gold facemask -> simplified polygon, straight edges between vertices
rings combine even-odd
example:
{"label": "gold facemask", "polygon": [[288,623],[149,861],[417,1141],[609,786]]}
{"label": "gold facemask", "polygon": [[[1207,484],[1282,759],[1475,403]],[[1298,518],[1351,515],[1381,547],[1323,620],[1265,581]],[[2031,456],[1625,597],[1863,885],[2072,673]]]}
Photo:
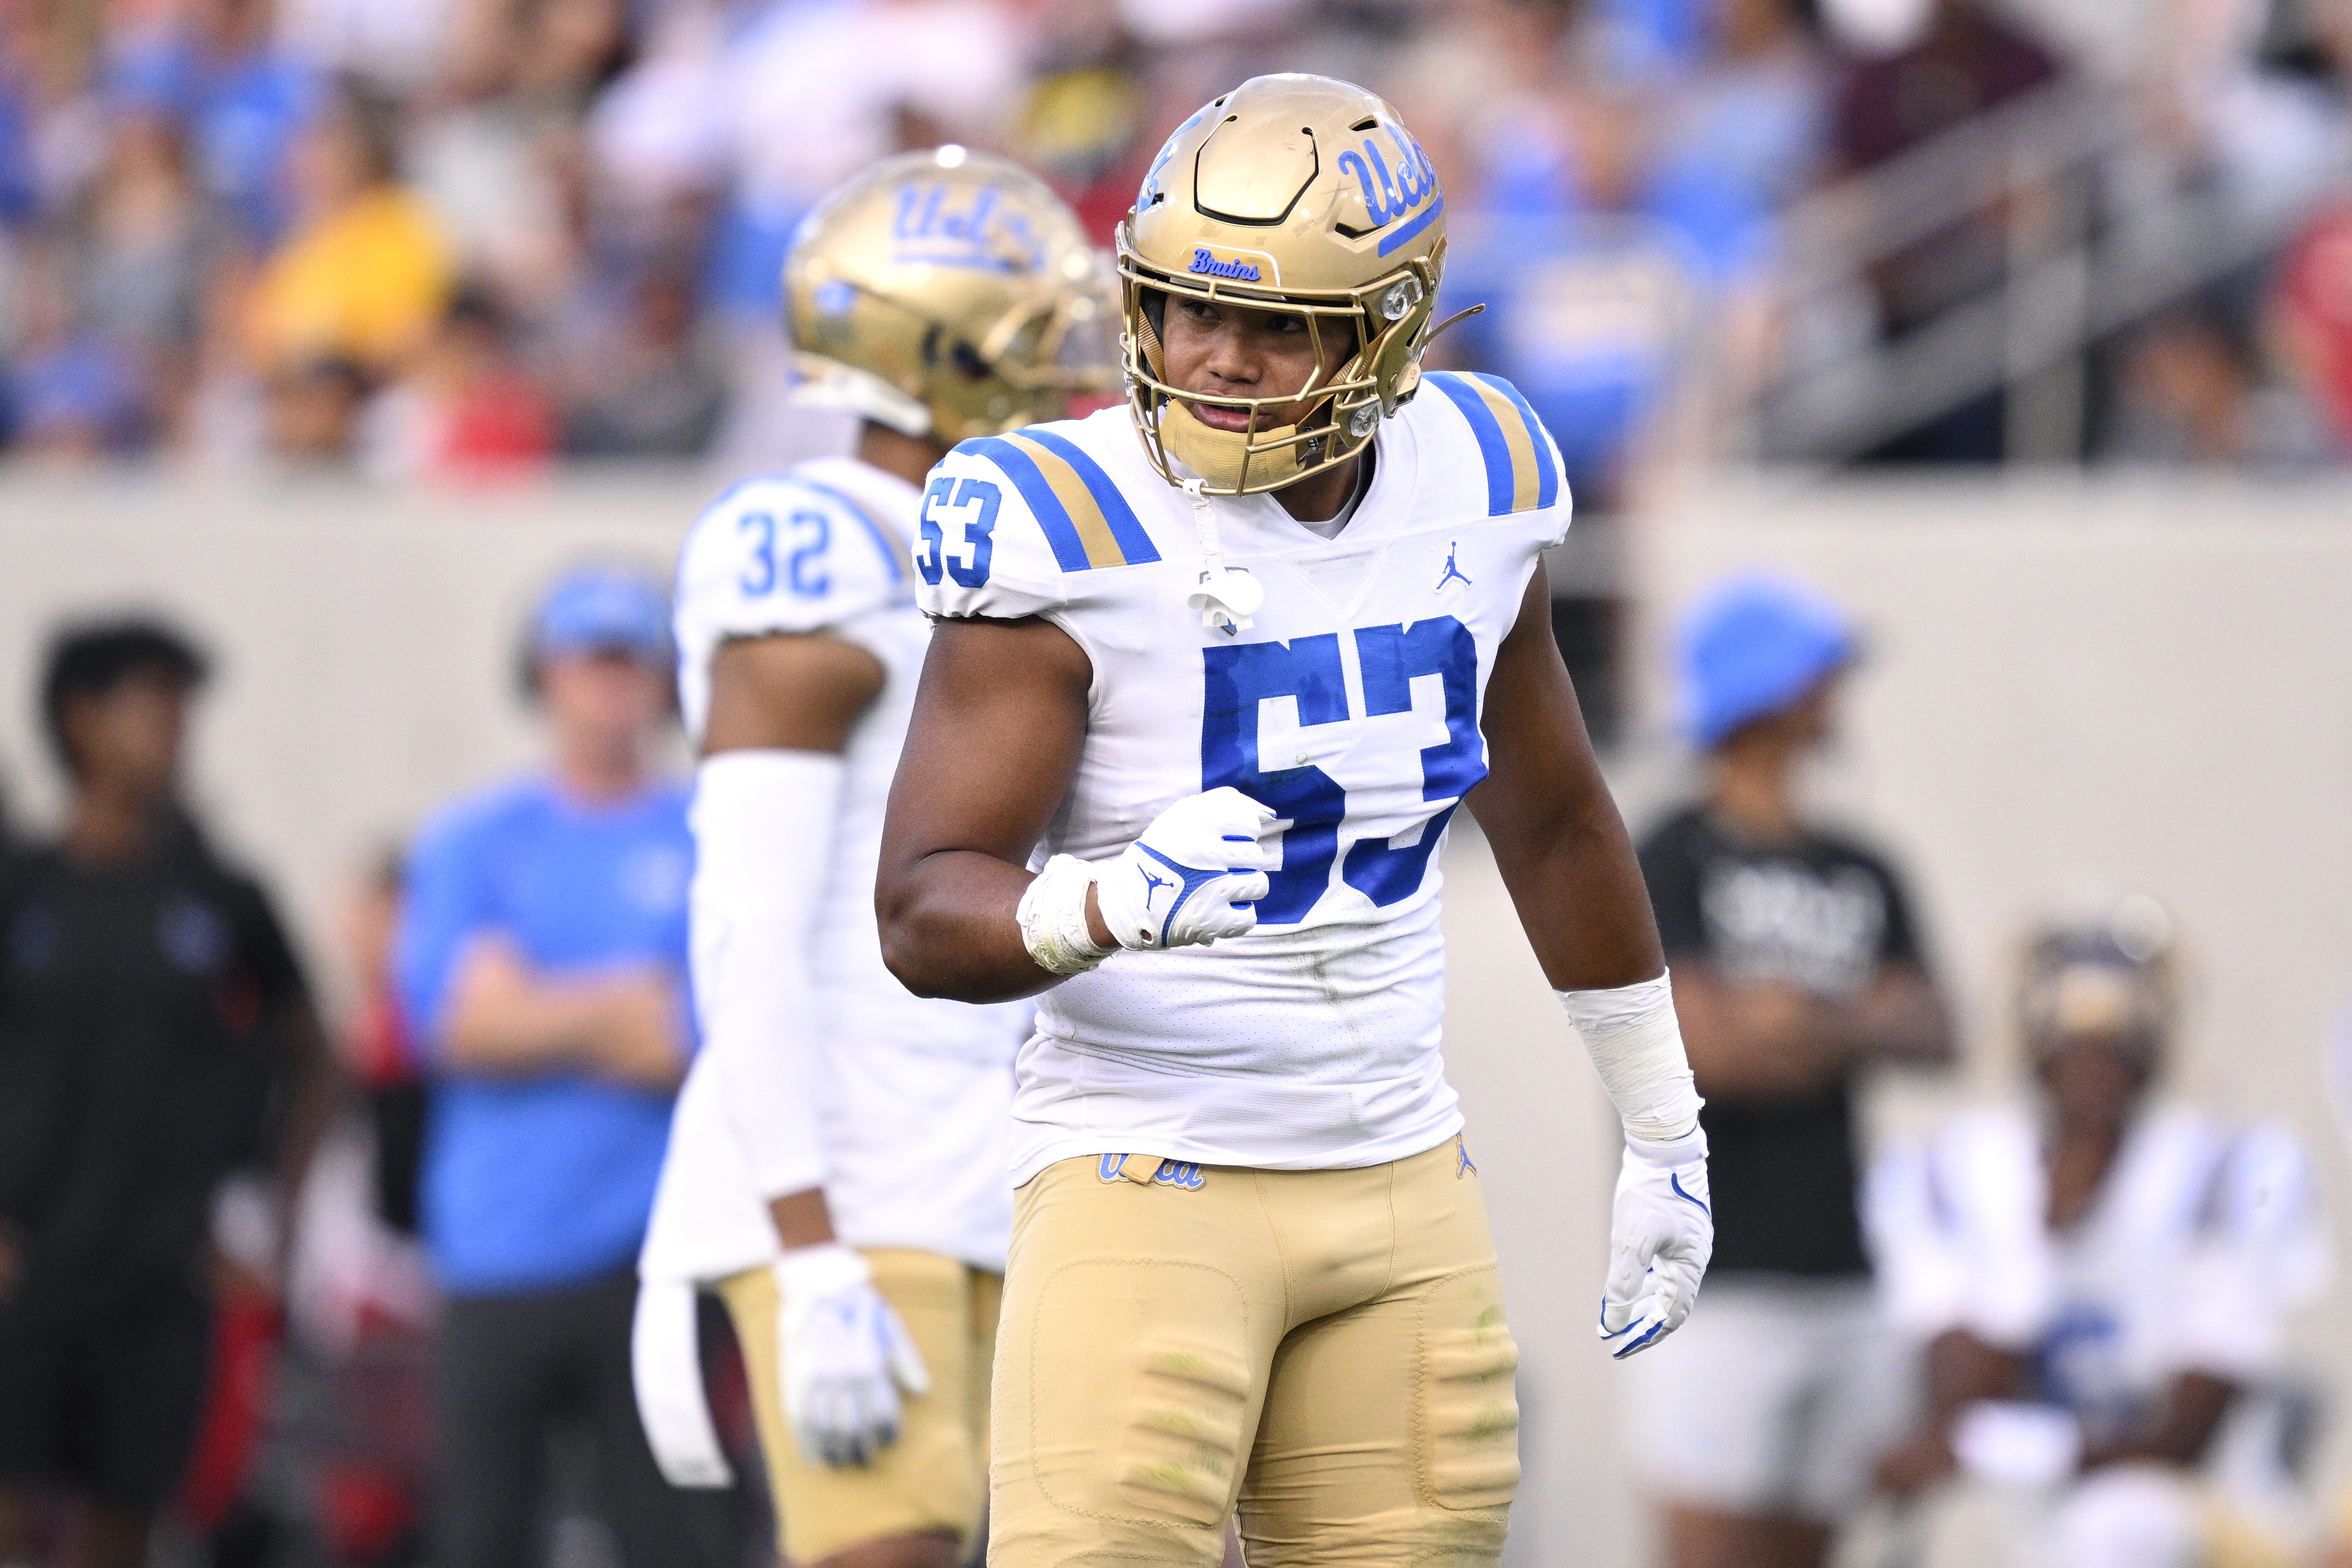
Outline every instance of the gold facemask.
{"label": "gold facemask", "polygon": [[[1389,105],[1370,92],[1328,78],[1287,75],[1256,78],[1206,107],[1181,126],[1159,154],[1118,237],[1123,298],[1122,357],[1133,415],[1155,468],[1174,484],[1171,459],[1197,471],[1208,494],[1271,491],[1354,458],[1418,386],[1420,356],[1430,340],[1444,247],[1444,198],[1430,162]],[[1197,394],[1168,383],[1154,315],[1174,296],[1303,316],[1328,372],[1282,397],[1238,398]],[[1216,431],[1191,415],[1187,403],[1240,411],[1253,421],[1249,432]],[[1261,426],[1257,422],[1304,400],[1315,408],[1299,424]],[[1335,333],[1349,345],[1344,352],[1319,351]]]}

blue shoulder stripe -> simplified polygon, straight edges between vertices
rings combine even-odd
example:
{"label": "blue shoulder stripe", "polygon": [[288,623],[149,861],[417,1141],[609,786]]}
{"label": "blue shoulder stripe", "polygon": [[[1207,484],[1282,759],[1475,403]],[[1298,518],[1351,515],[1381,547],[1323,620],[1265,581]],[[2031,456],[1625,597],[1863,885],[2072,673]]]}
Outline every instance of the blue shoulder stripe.
{"label": "blue shoulder stripe", "polygon": [[1501,516],[1510,512],[1515,487],[1511,459],[1500,424],[1486,400],[1458,373],[1439,371],[1427,374],[1423,379],[1437,387],[1460,411],[1474,432],[1484,460],[1487,478],[1488,516]]}
{"label": "blue shoulder stripe", "polygon": [[980,437],[961,443],[957,449],[991,461],[1013,481],[1037,520],[1061,569],[1066,571],[1084,570],[1090,565],[1072,517],[1029,455],[1001,437]]}
{"label": "blue shoulder stripe", "polygon": [[1128,501],[1100,465],[1075,444],[1041,426],[1027,429],[1018,434],[1044,446],[1065,460],[1077,475],[1100,512],[1127,564],[1133,565],[1160,561],[1160,556]]}
{"label": "blue shoulder stripe", "polygon": [[988,460],[1011,478],[1035,516],[1063,571],[1154,563],[1162,559],[1127,499],[1097,462],[1064,436],[1034,426],[998,437],[975,438],[957,449]]}
{"label": "blue shoulder stripe", "polygon": [[1492,387],[1508,398],[1525,422],[1538,477],[1538,507],[1549,508],[1557,502],[1559,491],[1559,473],[1554,460],[1551,443],[1534,410],[1516,386],[1502,377],[1481,373],[1475,379]]}

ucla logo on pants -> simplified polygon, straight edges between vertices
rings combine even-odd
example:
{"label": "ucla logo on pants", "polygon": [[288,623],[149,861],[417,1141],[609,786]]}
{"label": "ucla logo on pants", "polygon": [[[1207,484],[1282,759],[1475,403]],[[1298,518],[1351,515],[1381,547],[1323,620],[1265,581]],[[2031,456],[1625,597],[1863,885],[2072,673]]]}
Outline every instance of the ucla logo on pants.
{"label": "ucla logo on pants", "polygon": [[1127,1163],[1132,1156],[1126,1153],[1107,1153],[1098,1156],[1098,1179],[1107,1183],[1125,1179],[1139,1185],[1159,1185],[1196,1191],[1205,1184],[1205,1171],[1200,1163],[1162,1158],[1156,1161],[1149,1177],[1127,1169]]}
{"label": "ucla logo on pants", "polygon": [[1265,253],[1195,245],[1187,269],[1191,274],[1251,283],[1267,281],[1279,282],[1278,269],[1273,257]]}

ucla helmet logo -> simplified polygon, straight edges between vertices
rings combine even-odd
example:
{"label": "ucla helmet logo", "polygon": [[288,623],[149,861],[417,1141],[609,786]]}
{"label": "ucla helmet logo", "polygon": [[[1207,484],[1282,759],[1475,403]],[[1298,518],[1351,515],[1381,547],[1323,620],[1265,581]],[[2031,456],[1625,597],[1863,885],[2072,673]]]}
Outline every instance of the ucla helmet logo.
{"label": "ucla helmet logo", "polygon": [[[1255,78],[1186,120],[1154,160],[1117,240],[1123,294],[1121,348],[1132,413],[1156,469],[1175,484],[1180,462],[1213,495],[1273,490],[1354,457],[1418,387],[1420,357],[1429,341],[1444,249],[1444,201],[1434,165],[1388,103],[1365,89],[1324,77],[1280,75]],[[1322,366],[1305,388],[1255,399],[1194,394],[1167,382],[1159,326],[1172,295],[1303,317]],[[1247,430],[1223,430],[1192,417],[1195,404],[1245,413]],[[1294,425],[1274,425],[1271,414],[1303,402],[1312,410]]]}
{"label": "ucla helmet logo", "polygon": [[1037,178],[1003,159],[948,147],[887,159],[831,193],[799,225],[784,270],[785,308],[804,401],[845,408],[899,431],[950,444],[1064,416],[1072,394],[1116,387],[1114,275],[1065,204]]}

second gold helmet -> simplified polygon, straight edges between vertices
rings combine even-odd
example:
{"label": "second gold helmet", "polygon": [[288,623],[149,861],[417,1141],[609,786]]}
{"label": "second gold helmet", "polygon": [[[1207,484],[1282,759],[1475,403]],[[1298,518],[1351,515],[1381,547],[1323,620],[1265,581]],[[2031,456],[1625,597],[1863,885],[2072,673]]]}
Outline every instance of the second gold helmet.
{"label": "second gold helmet", "polygon": [[887,159],[834,192],[803,219],[794,235],[782,277],[785,307],[803,400],[849,410],[892,428],[948,444],[1063,416],[1071,395],[1115,388],[1113,276],[1066,206],[1041,180],[1005,160],[950,146]]}
{"label": "second gold helmet", "polygon": [[[1420,357],[1429,340],[1444,250],[1444,199],[1430,160],[1385,100],[1360,87],[1316,75],[1256,77],[1202,109],[1173,133],[1151,166],[1117,242],[1123,292],[1121,349],[1134,417],[1155,467],[1174,483],[1171,457],[1198,473],[1208,494],[1240,494],[1275,489],[1351,458],[1418,386]],[[1302,316],[1328,372],[1283,396],[1244,398],[1195,394],[1167,382],[1160,326],[1171,295]],[[1222,431],[1190,416],[1192,403],[1247,413],[1247,431]],[[1297,425],[1270,426],[1265,416],[1303,399],[1317,407]]]}

